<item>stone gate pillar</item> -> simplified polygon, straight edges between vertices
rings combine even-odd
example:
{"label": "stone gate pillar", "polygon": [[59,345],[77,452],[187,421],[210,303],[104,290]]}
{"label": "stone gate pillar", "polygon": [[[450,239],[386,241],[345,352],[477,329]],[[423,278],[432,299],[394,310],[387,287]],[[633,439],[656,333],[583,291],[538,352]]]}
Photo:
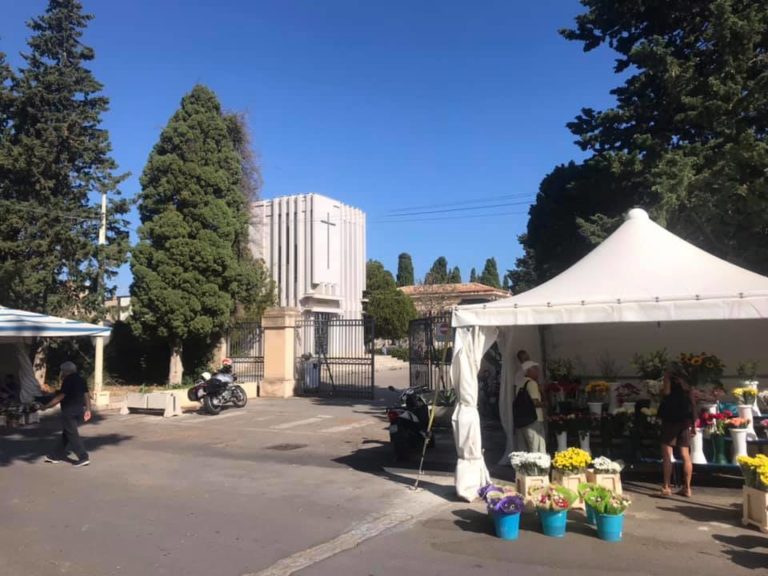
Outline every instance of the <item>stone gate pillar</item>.
{"label": "stone gate pillar", "polygon": [[262,322],[264,342],[264,377],[260,386],[260,396],[285,398],[294,396],[296,382],[294,373],[295,359],[295,333],[296,321],[300,313],[297,308],[270,308],[265,311],[262,318]]}

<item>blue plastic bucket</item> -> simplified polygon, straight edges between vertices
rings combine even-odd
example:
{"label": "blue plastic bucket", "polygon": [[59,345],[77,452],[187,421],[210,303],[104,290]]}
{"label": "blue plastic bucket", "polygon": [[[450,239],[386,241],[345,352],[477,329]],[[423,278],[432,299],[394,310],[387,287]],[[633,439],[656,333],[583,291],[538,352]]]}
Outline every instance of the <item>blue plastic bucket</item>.
{"label": "blue plastic bucket", "polygon": [[552,510],[538,510],[538,514],[540,519],[543,533],[548,536],[561,538],[565,536],[567,519],[567,510],[558,511]]}
{"label": "blue plastic bucket", "polygon": [[600,539],[610,542],[618,542],[622,540],[624,515],[622,514],[615,515],[597,514],[597,532]]}
{"label": "blue plastic bucket", "polygon": [[595,509],[588,504],[585,504],[586,516],[587,523],[594,526],[597,522]]}
{"label": "blue plastic bucket", "polygon": [[506,514],[494,513],[493,516],[496,534],[499,538],[507,540],[515,540],[519,537],[520,514]]}

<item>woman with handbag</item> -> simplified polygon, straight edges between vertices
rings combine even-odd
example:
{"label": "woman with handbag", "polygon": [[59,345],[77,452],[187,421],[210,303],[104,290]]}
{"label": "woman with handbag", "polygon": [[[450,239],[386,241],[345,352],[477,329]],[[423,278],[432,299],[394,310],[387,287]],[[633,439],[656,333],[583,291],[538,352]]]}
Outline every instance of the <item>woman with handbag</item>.
{"label": "woman with handbag", "polygon": [[662,393],[663,398],[658,410],[658,416],[661,421],[661,442],[663,473],[663,485],[661,491],[661,496],[670,496],[672,492],[670,481],[672,473],[672,459],[674,446],[678,448],[683,462],[683,488],[676,494],[687,497],[691,497],[692,464],[690,452],[690,438],[696,431],[694,425],[695,402],[692,389],[681,370],[667,370],[664,375],[664,383]]}

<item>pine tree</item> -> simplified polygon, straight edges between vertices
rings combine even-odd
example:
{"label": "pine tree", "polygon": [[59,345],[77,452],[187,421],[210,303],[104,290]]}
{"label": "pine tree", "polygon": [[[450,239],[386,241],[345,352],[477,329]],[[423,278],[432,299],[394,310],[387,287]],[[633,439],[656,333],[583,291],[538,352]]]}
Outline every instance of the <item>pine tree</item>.
{"label": "pine tree", "polygon": [[[0,150],[0,211],[4,214],[0,235],[0,302],[6,305],[40,312],[97,319],[102,314],[106,282],[113,278],[119,265],[124,262],[128,246],[127,225],[122,216],[127,210],[127,204],[119,198],[118,185],[126,175],[116,176],[108,132],[101,127],[102,116],[108,109],[108,99],[101,94],[102,86],[85,65],[94,59],[94,51],[81,43],[81,36],[92,16],[83,12],[80,2],[73,0],[50,0],[45,14],[28,22],[33,34],[28,41],[30,52],[23,55],[26,64],[12,80],[10,93],[5,87],[9,76],[8,66],[0,63],[0,105],[7,118],[0,120],[1,141]],[[99,224],[99,196],[102,192],[109,196],[107,246],[97,246]]]}
{"label": "pine tree", "polygon": [[459,267],[455,266],[452,270],[450,274],[449,273],[448,283],[454,284],[458,284],[462,281],[461,277],[461,273]]}
{"label": "pine tree", "polygon": [[413,263],[411,255],[407,253],[401,253],[398,258],[397,282],[397,286],[411,286],[415,284]]}
{"label": "pine tree", "polygon": [[472,283],[477,282],[478,280],[476,269],[473,267],[471,270],[470,275],[470,279],[468,280]]}
{"label": "pine tree", "polygon": [[499,275],[495,258],[487,259],[483,270],[478,281],[482,284],[496,288],[500,288],[501,284],[500,283]]}
{"label": "pine tree", "polygon": [[185,342],[216,338],[227,327],[238,303],[253,287],[254,279],[239,257],[247,228],[246,200],[243,193],[241,160],[215,94],[206,87],[198,85],[182,99],[180,108],[168,122],[150,156],[141,178],[139,242],[132,253],[132,327],[141,336],[158,336],[168,341],[171,353],[169,384],[180,384],[183,373],[182,353]]}

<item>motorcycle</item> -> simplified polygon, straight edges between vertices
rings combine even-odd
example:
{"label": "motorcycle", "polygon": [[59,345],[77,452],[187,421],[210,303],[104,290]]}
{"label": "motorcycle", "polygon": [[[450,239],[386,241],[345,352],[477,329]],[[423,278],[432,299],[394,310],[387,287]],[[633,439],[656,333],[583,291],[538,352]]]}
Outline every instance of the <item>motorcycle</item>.
{"label": "motorcycle", "polygon": [[[429,417],[429,403],[424,395],[430,390],[425,386],[407,388],[399,395],[399,405],[386,408],[387,417],[390,423],[389,428],[390,440],[397,460],[405,460],[412,450],[421,450],[426,440],[428,448],[434,446],[434,437],[428,429]],[[392,385],[387,388],[393,392],[397,391]]]}
{"label": "motorcycle", "polygon": [[188,390],[188,400],[201,402],[205,411],[210,414],[215,415],[219,413],[224,405],[230,403],[239,409],[247,405],[247,396],[245,390],[235,383],[237,377],[232,372],[231,360],[225,359],[220,370],[212,375],[206,371],[201,375],[201,379],[194,386]]}

